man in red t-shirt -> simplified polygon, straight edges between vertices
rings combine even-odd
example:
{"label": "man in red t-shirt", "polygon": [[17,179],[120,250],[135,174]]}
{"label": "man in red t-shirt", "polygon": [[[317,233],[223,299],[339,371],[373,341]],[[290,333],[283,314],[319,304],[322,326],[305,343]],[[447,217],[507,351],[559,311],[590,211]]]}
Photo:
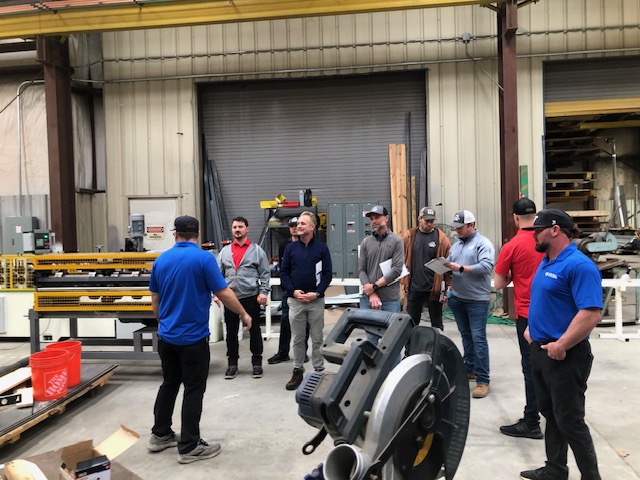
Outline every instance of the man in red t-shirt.
{"label": "man in red t-shirt", "polygon": [[544,255],[535,250],[535,242],[532,231],[524,231],[523,227],[532,226],[535,218],[536,210],[535,203],[528,198],[524,197],[517,200],[513,205],[513,217],[518,229],[517,234],[500,249],[496,265],[494,282],[496,289],[503,289],[513,281],[517,334],[521,356],[521,363],[525,381],[526,404],[524,410],[524,417],[514,424],[500,427],[502,433],[509,436],[542,439],[543,435],[539,425],[540,418],[535,394],[533,377],[530,360],[530,346],[523,336],[528,324],[528,316],[531,281]]}

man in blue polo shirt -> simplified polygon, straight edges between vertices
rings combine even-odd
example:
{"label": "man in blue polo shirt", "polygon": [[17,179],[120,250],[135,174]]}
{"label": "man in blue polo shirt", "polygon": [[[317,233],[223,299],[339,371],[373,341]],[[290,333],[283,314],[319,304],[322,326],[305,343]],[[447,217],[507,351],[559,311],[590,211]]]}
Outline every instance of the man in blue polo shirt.
{"label": "man in blue polo shirt", "polygon": [[602,301],[601,275],[596,265],[571,242],[577,231],[570,216],[562,210],[550,209],[538,212],[533,224],[523,230],[533,230],[537,251],[546,253],[532,281],[528,325],[525,336],[531,343],[531,362],[538,405],[541,413],[547,420],[545,434],[546,465],[540,468],[521,472],[521,479],[544,480],[566,480],[568,476],[567,458],[568,446],[572,449],[583,480],[600,480],[596,454],[590,431],[584,420],[585,412],[585,393],[593,359],[588,336],[601,319]]}
{"label": "man in blue polo shirt", "polygon": [[[149,288],[152,294],[152,309],[158,321],[158,348],[163,374],[163,382],[159,389],[154,408],[154,424],[147,448],[151,452],[158,452],[170,447],[178,446],[180,463],[189,463],[214,457],[220,453],[220,443],[209,444],[201,439],[199,426],[210,361],[209,338],[209,312],[213,291],[225,307],[239,314],[241,320],[247,327],[251,328],[251,319],[223,278],[213,255],[198,247],[199,221],[191,216],[182,216],[175,219],[174,237],[176,242],[173,248],[163,253],[154,261]],[[180,384],[184,384],[180,439],[172,430],[172,417]]]}

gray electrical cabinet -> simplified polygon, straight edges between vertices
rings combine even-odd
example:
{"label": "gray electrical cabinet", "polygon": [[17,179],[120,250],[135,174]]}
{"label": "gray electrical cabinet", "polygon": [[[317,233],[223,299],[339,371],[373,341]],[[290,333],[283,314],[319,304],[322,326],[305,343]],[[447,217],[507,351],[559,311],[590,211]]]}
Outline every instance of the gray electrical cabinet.
{"label": "gray electrical cabinet", "polygon": [[2,253],[7,254],[13,254],[24,253],[25,249],[23,233],[32,233],[39,228],[39,223],[37,217],[19,216],[14,217],[5,217],[3,224],[3,248]]}
{"label": "gray electrical cabinet", "polygon": [[358,278],[358,248],[364,237],[371,234],[371,227],[369,218],[364,215],[378,202],[357,202],[329,203],[327,207],[327,243],[332,256],[333,270],[333,278]]}

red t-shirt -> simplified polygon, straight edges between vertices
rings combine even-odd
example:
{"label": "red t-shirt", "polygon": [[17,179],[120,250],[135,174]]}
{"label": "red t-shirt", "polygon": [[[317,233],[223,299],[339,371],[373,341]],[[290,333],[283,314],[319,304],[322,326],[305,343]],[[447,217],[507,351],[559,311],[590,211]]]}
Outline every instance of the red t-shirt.
{"label": "red t-shirt", "polygon": [[237,271],[242,260],[251,242],[247,237],[244,244],[240,245],[235,241],[231,244],[232,256],[236,270]]}
{"label": "red t-shirt", "polygon": [[545,253],[535,251],[535,240],[533,237],[533,231],[526,231],[519,229],[515,237],[514,237],[502,247],[499,253],[495,269],[495,273],[505,276],[511,273],[514,289],[515,311],[517,316],[528,318],[528,313],[530,301],[530,288],[533,277]]}

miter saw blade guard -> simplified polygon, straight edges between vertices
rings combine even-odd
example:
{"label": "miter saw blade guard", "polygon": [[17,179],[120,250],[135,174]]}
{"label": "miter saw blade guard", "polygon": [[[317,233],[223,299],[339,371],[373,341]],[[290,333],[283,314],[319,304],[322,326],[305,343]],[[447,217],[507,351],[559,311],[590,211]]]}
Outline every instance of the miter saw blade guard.
{"label": "miter saw blade guard", "polygon": [[[300,415],[310,424],[320,428],[320,433],[302,449],[310,454],[328,433],[336,445],[324,463],[324,475],[327,480],[368,480],[373,473],[381,480],[430,480],[444,476],[448,480],[454,477],[461,459],[468,430],[470,405],[468,381],[461,355],[453,342],[431,327],[417,327],[412,330],[410,354],[394,368],[396,352],[401,351],[408,337],[403,330],[412,328],[408,315],[366,310],[355,310],[345,313],[328,337],[328,356],[323,346],[323,354],[329,361],[344,360],[337,374],[312,374],[307,377],[296,394]],[[378,345],[363,337],[353,340],[350,347],[339,349],[333,340],[345,340],[355,327],[363,327],[368,335],[375,328],[382,337]]]}

